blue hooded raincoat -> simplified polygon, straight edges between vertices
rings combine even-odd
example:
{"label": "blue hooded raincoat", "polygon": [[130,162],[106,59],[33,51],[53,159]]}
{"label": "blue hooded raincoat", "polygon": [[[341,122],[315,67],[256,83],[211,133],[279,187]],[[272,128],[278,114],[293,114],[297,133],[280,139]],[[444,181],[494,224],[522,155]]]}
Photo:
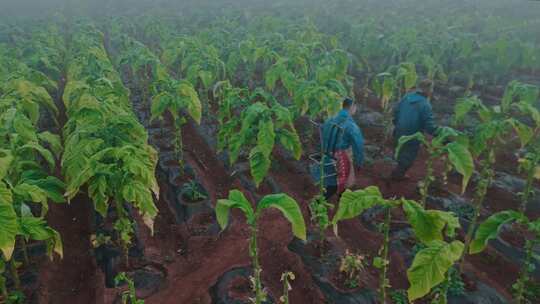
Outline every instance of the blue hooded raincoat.
{"label": "blue hooded raincoat", "polygon": [[[361,131],[347,110],[343,109],[335,116],[327,120],[322,126],[322,140],[323,150],[325,153],[325,164],[328,164],[332,162],[332,152],[349,149],[352,148],[353,154],[353,160],[355,167],[359,167],[363,164],[364,156],[364,138]],[[329,177],[324,179],[324,186],[337,186],[337,179],[334,166],[326,165],[324,175]]]}
{"label": "blue hooded raincoat", "polygon": [[[402,100],[398,103],[394,109],[394,116],[393,120],[394,126],[394,138],[396,146],[400,137],[414,134],[418,132],[424,132],[433,135],[436,133],[437,128],[434,122],[432,107],[428,99],[419,92],[412,92],[404,96]],[[405,171],[411,167],[417,156],[420,144],[418,141],[411,141],[403,146],[397,161],[400,168]]]}

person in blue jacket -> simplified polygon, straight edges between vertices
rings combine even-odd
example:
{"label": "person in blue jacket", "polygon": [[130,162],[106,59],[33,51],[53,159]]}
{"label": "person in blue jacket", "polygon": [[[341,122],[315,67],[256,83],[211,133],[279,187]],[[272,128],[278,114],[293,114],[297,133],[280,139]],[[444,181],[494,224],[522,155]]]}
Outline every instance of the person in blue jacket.
{"label": "person in blue jacket", "polygon": [[[362,132],[352,117],[356,112],[357,106],[352,99],[346,98],[342,104],[342,110],[335,116],[327,120],[322,126],[322,146],[324,154],[324,161],[325,165],[324,174],[325,197],[327,200],[337,193],[339,195],[353,182],[355,170],[361,167],[364,159],[364,140]],[[329,165],[335,161],[335,166]],[[352,149],[352,161],[350,156]]]}
{"label": "person in blue jacket", "polygon": [[[416,90],[405,95],[399,103],[395,106],[393,119],[394,129],[393,134],[396,148],[400,137],[414,134],[418,132],[423,132],[434,136],[438,128],[434,122],[432,107],[429,100],[432,89],[432,82],[429,80],[423,80],[418,86]],[[414,163],[418,153],[420,145],[420,141],[410,141],[401,148],[400,153],[397,159],[397,165],[392,173],[391,178],[395,180],[400,180],[406,178],[406,173]]]}

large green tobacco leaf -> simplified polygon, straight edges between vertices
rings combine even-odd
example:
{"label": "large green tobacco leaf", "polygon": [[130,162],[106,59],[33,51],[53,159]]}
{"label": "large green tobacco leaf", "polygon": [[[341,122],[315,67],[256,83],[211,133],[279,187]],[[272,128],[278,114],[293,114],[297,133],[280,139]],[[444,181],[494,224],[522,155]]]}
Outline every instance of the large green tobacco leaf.
{"label": "large green tobacco leaf", "polygon": [[507,210],[492,215],[481,224],[476,231],[475,236],[471,243],[469,253],[474,254],[478,253],[484,250],[490,240],[496,238],[501,228],[506,224],[513,221],[526,221],[525,216],[517,211]]}
{"label": "large green tobacco leaf", "polygon": [[465,192],[470,179],[474,171],[474,163],[473,158],[470,152],[466,146],[457,142],[453,142],[447,145],[448,156],[450,162],[459,173],[463,176],[462,185],[462,193]]}
{"label": "large green tobacco leaf", "polygon": [[269,157],[274,147],[276,134],[275,134],[273,121],[269,120],[261,120],[258,125],[259,129],[257,136],[257,146],[259,150],[267,157]]}
{"label": "large green tobacco leaf", "polygon": [[521,122],[516,119],[511,119],[510,122],[516,132],[517,133],[521,143],[521,147],[523,148],[524,147],[533,139],[534,135],[534,131],[532,128]]}
{"label": "large green tobacco leaf", "polygon": [[302,153],[302,149],[300,139],[297,133],[295,132],[290,131],[286,129],[281,129],[277,131],[277,133],[279,141],[283,147],[292,153],[296,160],[300,159]]}
{"label": "large green tobacco leaf", "polygon": [[280,79],[282,74],[284,73],[286,68],[283,59],[281,59],[271,67],[269,68],[265,74],[265,80],[266,88],[270,90],[270,91],[274,90],[276,82]]}
{"label": "large green tobacco leaf", "polygon": [[59,233],[53,229],[48,226],[46,222],[43,218],[38,218],[30,216],[24,216],[20,218],[19,217],[19,221],[21,232],[27,241],[29,240],[46,241],[47,247],[47,251],[48,255],[52,260],[52,253],[54,252],[58,254],[62,259],[63,255],[63,248],[61,239]]}
{"label": "large green tobacco leaf", "polygon": [[432,288],[444,281],[447,272],[450,268],[460,257],[464,247],[463,243],[459,241],[455,241],[448,243],[441,241],[434,241],[429,244],[427,248],[421,250],[416,254],[411,267],[407,270],[407,275],[410,285],[408,292],[408,298],[411,302],[428,294]]}
{"label": "large green tobacco leaf", "polygon": [[243,193],[238,190],[231,190],[228,199],[221,199],[217,202],[215,211],[216,213],[217,220],[221,228],[225,229],[228,225],[230,209],[235,208],[242,210],[247,219],[248,223],[253,224],[255,220],[255,214],[251,205],[245,197]]}
{"label": "large green tobacco leaf", "polygon": [[153,220],[157,214],[158,210],[154,203],[153,198],[151,192],[142,182],[136,181],[131,180],[124,184],[121,190],[124,200],[131,203],[138,208],[140,213],[144,216],[145,222],[153,232]]}
{"label": "large green tobacco leaf", "polygon": [[410,135],[400,137],[398,143],[397,147],[396,148],[395,155],[396,159],[399,155],[403,146],[404,145],[410,142],[418,141],[423,143],[425,144],[426,143],[426,139],[424,135],[422,133],[418,132],[417,133]]}
{"label": "large green tobacco leaf", "polygon": [[397,73],[396,78],[401,79],[403,80],[403,84],[405,89],[408,90],[414,87],[416,84],[418,77],[416,71],[416,67],[414,63],[410,62],[404,62],[406,63],[401,63],[398,69]]}
{"label": "large green tobacco leaf", "polygon": [[39,178],[35,178],[31,177],[27,178],[24,178],[25,174],[30,171],[25,171],[21,177],[21,182],[38,187],[45,192],[46,196],[50,199],[56,203],[62,203],[66,201],[63,195],[65,189],[65,185],[62,181],[57,178],[53,176],[46,176]]}
{"label": "large green tobacco leaf", "polygon": [[88,189],[89,195],[92,200],[94,204],[94,208],[101,216],[106,217],[108,209],[108,199],[109,201],[108,191],[107,180],[104,174],[92,179],[88,185]]}
{"label": "large green tobacco leaf", "polygon": [[46,223],[44,219],[30,216],[24,216],[20,218],[19,217],[19,221],[22,234],[25,236],[26,240],[41,240],[39,241],[45,240],[51,237],[48,230],[46,230]]}
{"label": "large green tobacco leaf", "polygon": [[13,122],[13,127],[16,133],[20,136],[23,141],[28,142],[35,142],[37,141],[36,130],[34,126],[30,120],[24,115],[23,115],[18,112],[15,115]]}
{"label": "large green tobacco leaf", "polygon": [[3,182],[0,182],[0,250],[3,254],[6,260],[10,260],[14,249],[16,236],[19,232],[19,226],[17,220],[17,216],[13,207],[12,202],[12,196],[10,191]]}
{"label": "large green tobacco leaf", "polygon": [[532,118],[534,122],[537,127],[540,127],[540,112],[533,104],[525,103],[521,102],[523,103],[518,104],[517,106],[520,111],[525,114],[527,114]]}
{"label": "large green tobacco leaf", "polygon": [[260,214],[264,209],[269,208],[275,208],[281,211],[284,217],[291,223],[292,227],[293,234],[297,237],[302,240],[306,240],[306,228],[304,219],[302,213],[298,204],[294,199],[285,194],[275,194],[266,196],[258,203],[257,210],[257,214]]}
{"label": "large green tobacco leaf", "polygon": [[262,149],[258,146],[251,150],[249,157],[250,167],[250,171],[257,188],[267,175],[271,165],[270,155],[267,155],[264,151],[263,153]]}
{"label": "large green tobacco leaf", "polygon": [[65,196],[67,197],[68,201],[74,197],[75,197],[79,190],[82,185],[83,185],[95,175],[95,169],[91,168],[88,164],[88,160],[86,160],[83,165],[79,168],[77,168],[76,172],[73,172],[73,175],[70,174],[71,177],[67,179],[67,184]]}
{"label": "large green tobacco leaf", "polygon": [[23,152],[32,150],[38,152],[47,162],[51,170],[54,170],[55,166],[55,159],[52,153],[51,152],[40,145],[38,143],[30,142],[18,148],[18,152],[22,153]]}
{"label": "large green tobacco leaf", "polygon": [[421,205],[413,201],[404,200],[403,203],[403,207],[408,221],[412,226],[416,236],[422,243],[427,244],[431,243],[433,241],[440,241],[444,240],[443,232],[446,227],[449,236],[453,236],[454,232],[459,226],[459,221],[452,213],[435,210],[424,210]]}
{"label": "large green tobacco leaf", "polygon": [[48,144],[51,150],[57,158],[59,158],[62,152],[62,148],[61,139],[59,135],[51,133],[47,131],[38,134],[38,136],[39,140]]}
{"label": "large green tobacco leaf", "polygon": [[55,116],[58,115],[58,110],[52,99],[48,93],[43,87],[36,85],[29,81],[19,79],[11,83],[9,92],[16,95],[22,99],[26,99],[36,103],[42,105],[46,108],[52,111]]}
{"label": "large green tobacco leaf", "polygon": [[372,86],[379,98],[380,98],[386,102],[390,100],[393,96],[395,85],[396,87],[395,79],[393,78],[391,73],[380,73],[374,78]]}
{"label": "large green tobacco leaf", "polygon": [[27,183],[21,183],[13,188],[13,193],[21,196],[24,200],[29,201],[36,203],[47,204],[47,192],[36,185],[32,185]]}
{"label": "large green tobacco leaf", "polygon": [[171,101],[171,97],[168,93],[164,92],[162,92],[152,98],[151,111],[151,120],[153,120],[163,115],[163,113],[167,110],[170,105]]}
{"label": "large green tobacco leaf", "polygon": [[0,149],[0,180],[2,180],[7,174],[10,168],[12,162],[14,158],[10,150]]}
{"label": "large green tobacco leaf", "polygon": [[471,97],[459,99],[458,100],[454,108],[454,123],[458,123],[462,121],[468,113],[474,109],[474,108],[482,105],[482,103],[478,97],[474,96]]}
{"label": "large green tobacco leaf", "polygon": [[191,117],[198,123],[200,123],[202,114],[202,108],[200,100],[198,95],[196,91],[191,84],[185,82],[181,82],[177,88],[177,93],[182,98],[187,109]]}
{"label": "large green tobacco leaf", "polygon": [[506,112],[514,102],[518,103],[533,104],[537,101],[538,96],[540,93],[540,88],[534,85],[526,84],[522,83],[518,81],[511,81],[508,85],[501,101],[501,105],[504,111]]}
{"label": "large green tobacco leaf", "polygon": [[332,224],[334,227],[334,232],[337,236],[337,225],[339,221],[353,218],[360,215],[364,211],[378,204],[382,204],[385,201],[379,189],[373,185],[364,189],[355,191],[347,190],[343,193],[340,199],[338,209],[332,220]]}

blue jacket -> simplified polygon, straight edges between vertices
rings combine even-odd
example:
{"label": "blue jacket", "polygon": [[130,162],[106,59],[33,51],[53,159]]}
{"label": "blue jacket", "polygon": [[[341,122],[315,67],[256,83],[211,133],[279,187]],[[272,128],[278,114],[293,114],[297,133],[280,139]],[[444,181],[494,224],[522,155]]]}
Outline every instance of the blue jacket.
{"label": "blue jacket", "polygon": [[395,127],[394,132],[394,136],[396,139],[402,136],[411,135],[417,132],[425,132],[433,135],[436,132],[437,128],[434,122],[432,107],[428,99],[418,92],[413,92],[405,95],[401,101],[394,107],[394,117],[393,122]]}
{"label": "blue jacket", "polygon": [[[325,153],[325,164],[332,162],[332,152],[342,150],[346,150],[352,147],[354,165],[358,167],[362,166],[364,158],[364,138],[361,131],[347,110],[341,110],[337,115],[327,120],[322,126],[322,140],[323,150]],[[325,168],[324,176],[332,176],[329,178],[325,178],[325,186],[337,185],[337,180],[335,176],[335,171],[333,167],[327,165]]]}

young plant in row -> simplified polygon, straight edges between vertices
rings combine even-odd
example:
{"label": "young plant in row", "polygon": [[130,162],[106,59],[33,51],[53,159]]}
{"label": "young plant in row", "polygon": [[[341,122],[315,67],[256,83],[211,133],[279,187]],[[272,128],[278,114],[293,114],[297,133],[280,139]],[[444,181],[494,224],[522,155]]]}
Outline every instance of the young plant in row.
{"label": "young plant in row", "polygon": [[163,79],[169,76],[165,68],[161,63],[158,57],[153,54],[145,45],[126,35],[121,35],[121,36],[113,38],[113,42],[117,41],[115,39],[119,40],[119,44],[120,54],[117,60],[119,66],[128,66],[131,77],[142,90],[142,97],[143,101],[146,101],[150,93],[151,84],[157,79]]}
{"label": "young plant in row", "polygon": [[140,299],[137,298],[136,291],[135,282],[124,272],[118,274],[115,278],[115,283],[117,286],[122,283],[127,283],[128,285],[128,290],[122,292],[121,298],[122,304],[144,304],[145,302],[144,300]]}
{"label": "young plant in row", "polygon": [[49,109],[53,114],[57,111],[51,98],[44,88],[30,81],[20,78],[14,78],[2,87],[0,99],[0,108],[2,112],[0,116],[0,232],[0,290],[0,294],[4,299],[8,299],[8,292],[4,275],[8,267],[17,292],[20,291],[20,282],[17,268],[21,265],[12,254],[17,247],[22,250],[25,265],[30,265],[26,245],[29,241],[44,241],[47,249],[47,255],[52,259],[55,252],[62,258],[63,252],[61,239],[58,232],[47,225],[45,218],[49,207],[49,200],[58,203],[65,202],[63,195],[65,184],[55,177],[48,174],[56,169],[56,161],[62,151],[59,136],[46,131],[40,133],[36,127],[40,117],[40,110]]}
{"label": "young plant in row", "polygon": [[283,273],[280,280],[282,281],[283,285],[283,294],[280,298],[280,302],[284,304],[289,304],[289,293],[292,289],[290,282],[295,280],[295,276],[293,272],[287,271]]}
{"label": "young plant in row", "polygon": [[371,86],[376,95],[380,100],[380,106],[382,111],[383,117],[384,134],[383,143],[386,143],[391,134],[392,128],[392,116],[393,110],[392,99],[396,97],[400,98],[408,91],[412,89],[416,86],[417,78],[416,67],[414,63],[404,62],[398,65],[390,67],[387,72],[378,74],[373,78]]}
{"label": "young plant in row", "polygon": [[446,175],[450,170],[454,169],[461,174],[463,178],[462,185],[462,193],[466,190],[469,181],[474,171],[474,163],[473,158],[469,150],[467,140],[455,130],[447,127],[438,128],[437,135],[430,141],[423,133],[417,133],[407,136],[400,137],[396,151],[396,159],[399,154],[403,146],[413,141],[419,141],[426,149],[428,154],[426,174],[424,178],[420,183],[420,193],[421,197],[420,201],[421,205],[425,207],[431,184],[435,181],[434,168],[434,162],[441,159],[445,162],[445,168],[444,175],[446,180]]}
{"label": "young plant in row", "polygon": [[512,105],[523,118],[529,120],[528,124],[523,122],[516,118],[512,119],[511,123],[520,140],[521,148],[525,151],[518,160],[519,164],[519,170],[525,174],[526,180],[525,188],[520,194],[521,205],[520,206],[520,212],[525,213],[531,197],[534,192],[534,180],[540,176],[540,110],[536,107],[536,103],[540,95],[540,88],[536,86],[516,82],[512,82],[506,92],[503,101],[506,104]]}
{"label": "young plant in row", "polygon": [[455,123],[461,123],[471,111],[475,114],[473,119],[476,119],[470,141],[470,150],[475,160],[478,164],[479,172],[479,177],[476,183],[475,190],[472,201],[474,212],[471,224],[468,229],[465,241],[465,247],[463,255],[460,260],[460,266],[462,274],[465,258],[465,254],[469,251],[469,247],[478,225],[478,220],[485,197],[495,175],[494,169],[496,161],[497,148],[503,146],[505,142],[504,138],[511,134],[514,128],[518,130],[518,135],[523,141],[526,128],[514,118],[514,107],[529,103],[524,101],[533,95],[528,93],[522,93],[529,90],[518,89],[517,83],[513,82],[508,85],[500,105],[491,106],[487,106],[478,98],[474,96],[459,100],[455,108]]}
{"label": "young plant in row", "polygon": [[487,246],[489,241],[496,238],[500,232],[503,226],[514,223],[523,227],[528,232],[524,234],[526,240],[524,246],[525,254],[525,258],[517,281],[514,285],[516,303],[526,303],[525,290],[532,279],[530,274],[534,269],[534,249],[536,245],[540,243],[540,220],[529,220],[526,215],[520,212],[511,210],[507,210],[493,214],[480,224],[470,245],[469,250],[469,254],[477,254],[483,251]]}
{"label": "young plant in row", "polygon": [[227,54],[226,66],[229,77],[229,80],[236,83],[235,79],[230,79],[235,75],[239,75],[242,70],[245,70],[247,78],[256,78],[255,72],[258,66],[262,66],[263,70],[273,69],[275,74],[284,64],[289,63],[298,62],[298,58],[302,64],[304,61],[296,56],[281,59],[275,50],[275,42],[264,38],[256,39],[250,35],[247,38],[240,41]]}
{"label": "young plant in row", "polygon": [[262,269],[260,265],[257,241],[259,226],[259,220],[265,209],[274,208],[280,211],[283,215],[291,224],[292,231],[295,236],[302,240],[306,241],[306,229],[304,219],[300,208],[295,200],[285,194],[278,194],[268,195],[264,197],[257,203],[257,207],[254,209],[243,193],[237,190],[232,190],[229,194],[229,198],[218,200],[216,207],[216,214],[219,225],[224,229],[228,226],[230,210],[234,208],[241,210],[245,216],[251,232],[249,243],[249,254],[252,260],[254,270],[253,287],[255,294],[254,303],[259,304],[263,303],[267,297],[267,292],[263,289],[261,277]]}
{"label": "young plant in row", "polygon": [[260,88],[250,93],[248,90],[229,88],[223,90],[219,111],[220,130],[218,136],[218,151],[227,148],[229,155],[229,160],[232,165],[237,161],[242,151],[249,151],[249,159],[251,174],[257,186],[264,180],[271,166],[271,155],[277,141],[287,150],[291,152],[296,159],[300,158],[302,152],[300,140],[292,122],[292,115],[287,108],[279,104],[275,98]]}
{"label": "young plant in row", "polygon": [[224,80],[226,75],[226,69],[225,64],[220,57],[217,49],[212,46],[205,43],[195,37],[182,36],[171,40],[165,44],[163,53],[161,57],[162,62],[180,77],[184,78],[188,81],[196,88],[202,87],[206,90],[210,89],[217,81]]}
{"label": "young plant in row", "polygon": [[182,127],[187,121],[186,116],[186,112],[198,123],[200,123],[202,109],[198,94],[190,82],[183,80],[179,81],[168,77],[156,81],[153,86],[153,90],[156,94],[152,97],[151,116],[151,120],[158,118],[163,119],[166,111],[171,115],[174,129],[174,148],[177,159],[182,167],[183,157],[183,152],[182,135],[181,131]]}
{"label": "young plant in row", "polygon": [[[199,96],[192,83],[186,80],[177,80],[170,76],[166,68],[154,54],[143,44],[127,36],[121,36],[124,41],[119,61],[120,64],[129,66],[134,78],[142,81],[141,85],[144,91],[149,90],[152,98],[150,112],[152,121],[158,118],[162,120],[166,119],[166,112],[170,114],[174,130],[174,151],[177,159],[181,166],[183,166],[183,148],[181,128],[187,121],[187,115],[191,116],[197,123],[200,123],[202,112],[202,107]],[[146,93],[143,93],[143,98],[145,98]]]}
{"label": "young plant in row", "polygon": [[[364,189],[355,191],[346,190],[341,197],[337,212],[331,222],[337,236],[337,228],[340,221],[354,218],[360,215],[369,208],[378,207],[384,210],[384,221],[381,228],[384,238],[378,257],[374,258],[373,265],[381,270],[379,288],[380,302],[385,304],[387,297],[387,290],[390,286],[387,273],[390,262],[389,258],[390,228],[392,217],[392,209],[401,207],[405,213],[407,221],[412,227],[416,237],[425,247],[417,253],[407,273],[410,285],[408,292],[409,302],[427,296],[432,289],[445,281],[449,270],[459,258],[463,249],[463,242],[452,240],[455,236],[455,232],[460,226],[458,219],[453,213],[436,210],[426,210],[419,204],[413,201],[402,199],[385,199],[377,187],[371,186]],[[445,241],[450,238],[450,242]]]}

